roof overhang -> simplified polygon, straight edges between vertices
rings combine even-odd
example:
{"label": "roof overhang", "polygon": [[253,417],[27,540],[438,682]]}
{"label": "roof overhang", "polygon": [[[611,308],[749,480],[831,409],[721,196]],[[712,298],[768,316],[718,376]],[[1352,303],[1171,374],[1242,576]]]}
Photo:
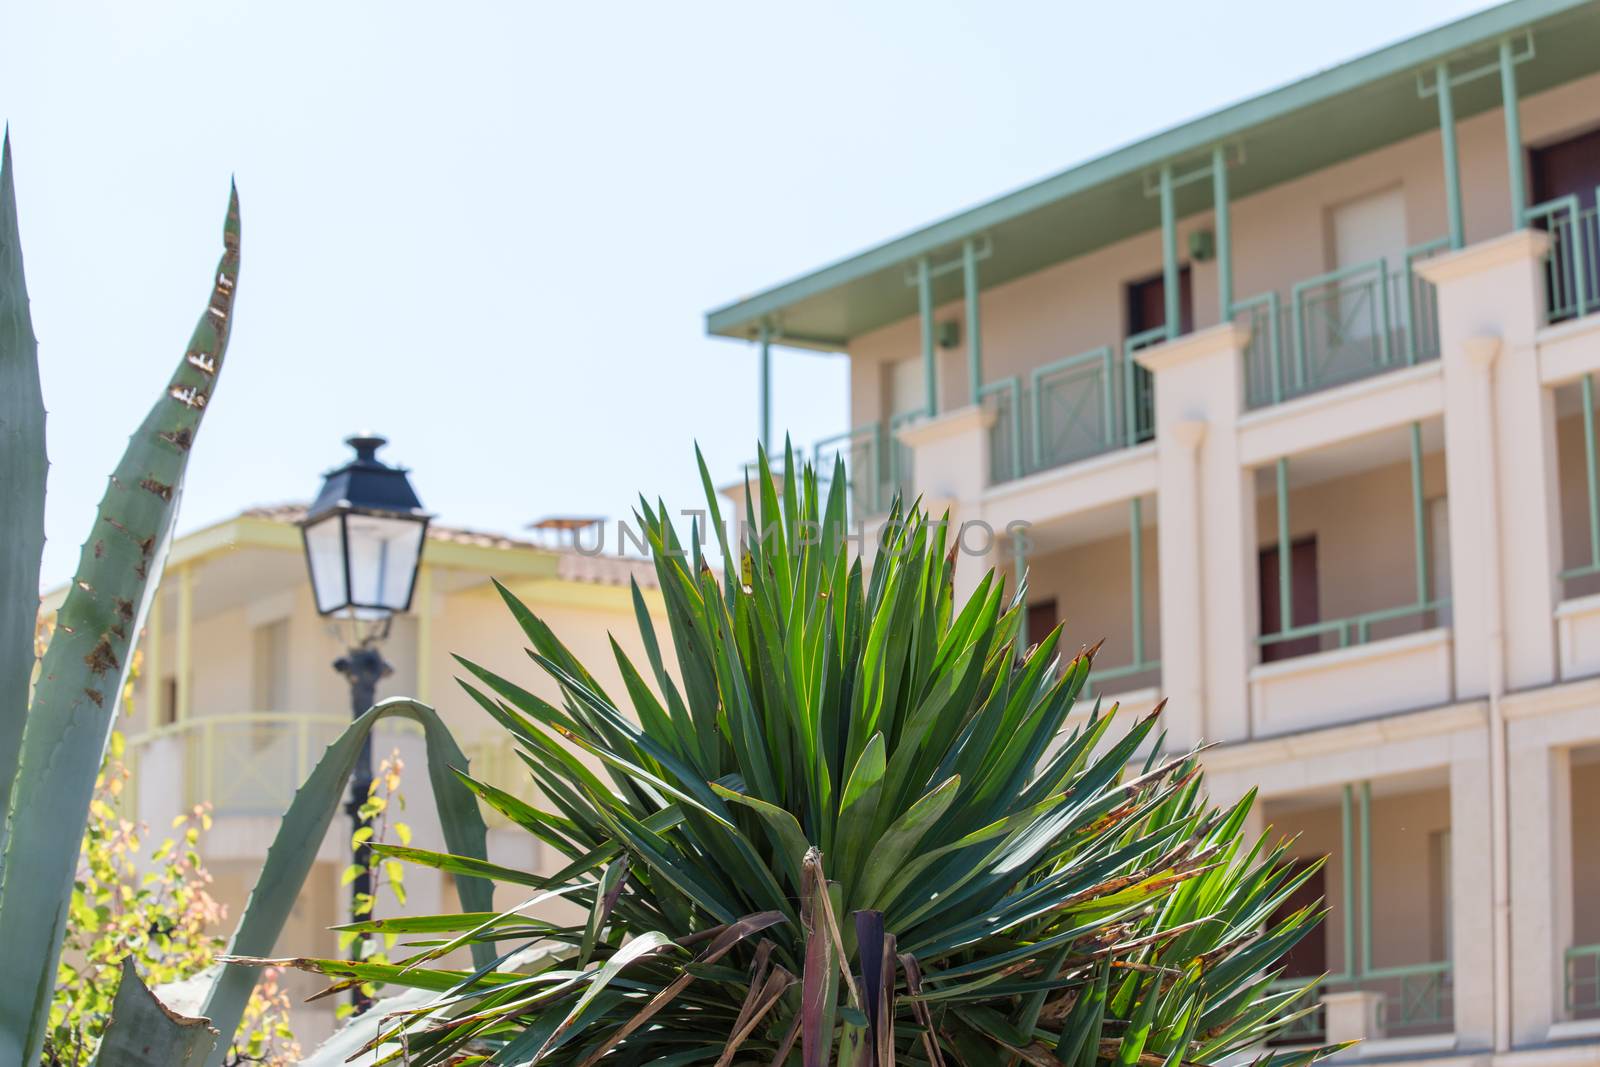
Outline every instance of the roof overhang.
{"label": "roof overhang", "polygon": [[[920,256],[942,263],[959,255],[962,241],[988,236],[993,250],[980,269],[984,287],[991,287],[1159,226],[1159,206],[1148,190],[1154,170],[1170,162],[1180,171],[1203,164],[1218,144],[1243,161],[1229,168],[1230,196],[1235,199],[1438,127],[1437,100],[1419,93],[1418,74],[1448,60],[1455,74],[1481,64],[1507,35],[1531,33],[1536,56],[1516,69],[1520,96],[1530,95],[1600,70],[1600,4],[1590,0],[1516,0],[1465,18],[1160,133],[787,282],[707,313],[708,334],[755,340],[765,322],[777,344],[839,352],[852,338],[917,313],[917,294],[906,273]],[[1500,106],[1499,78],[1481,77],[1457,86],[1452,94],[1457,120]],[[1211,210],[1210,183],[1194,182],[1176,189],[1178,216]],[[961,296],[961,272],[949,270],[933,280],[933,300],[941,303]]]}

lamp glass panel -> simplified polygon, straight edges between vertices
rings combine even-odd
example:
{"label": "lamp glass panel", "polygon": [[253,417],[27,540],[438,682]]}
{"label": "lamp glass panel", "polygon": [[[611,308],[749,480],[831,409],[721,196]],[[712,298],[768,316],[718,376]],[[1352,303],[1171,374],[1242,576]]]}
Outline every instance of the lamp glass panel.
{"label": "lamp glass panel", "polygon": [[344,556],[341,532],[341,516],[336,512],[304,528],[304,541],[318,612],[325,613],[335,610],[348,602]]}
{"label": "lamp glass panel", "polygon": [[419,563],[424,524],[416,519],[350,514],[347,519],[350,564],[351,602],[365,609],[374,608],[390,612],[403,611],[407,607],[415,573]]}

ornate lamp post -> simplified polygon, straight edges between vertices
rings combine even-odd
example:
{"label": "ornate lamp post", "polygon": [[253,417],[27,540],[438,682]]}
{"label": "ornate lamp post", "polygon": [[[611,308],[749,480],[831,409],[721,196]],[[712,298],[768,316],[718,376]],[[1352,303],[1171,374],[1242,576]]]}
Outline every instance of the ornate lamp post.
{"label": "ornate lamp post", "polygon": [[[327,474],[320,491],[300,525],[317,611],[339,624],[349,648],[333,666],[350,684],[352,718],[358,717],[373,706],[377,682],[393,671],[377,647],[387,635],[393,614],[409,610],[430,517],[422,508],[404,469],[390,466],[375,456],[387,439],[365,433],[345,440],[357,452],[354,459]],[[355,832],[365,824],[359,813],[371,789],[373,768],[370,736],[363,743],[354,773],[347,809]],[[352,883],[352,903],[371,891],[370,876],[363,874]],[[364,843],[355,849],[354,863],[366,870],[370,853]],[[357,1007],[365,1005],[358,987],[354,994]]]}

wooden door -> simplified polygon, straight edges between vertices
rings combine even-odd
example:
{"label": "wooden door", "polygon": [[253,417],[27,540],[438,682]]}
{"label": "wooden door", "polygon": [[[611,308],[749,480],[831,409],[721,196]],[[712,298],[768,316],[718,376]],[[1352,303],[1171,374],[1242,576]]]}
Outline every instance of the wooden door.
{"label": "wooden door", "polygon": [[[1316,542],[1313,536],[1292,542],[1290,565],[1292,621],[1296,627],[1319,621]],[[1278,549],[1276,545],[1260,551],[1258,575],[1260,626],[1262,634],[1275,634],[1283,628],[1280,609]],[[1320,648],[1320,638],[1316,634],[1269,644],[1261,648],[1261,662],[1270,662],[1317,652]]]}
{"label": "wooden door", "polygon": [[[1328,973],[1327,926],[1325,922],[1319,924],[1294,945],[1281,959],[1283,978],[1309,978]],[[1295,912],[1325,899],[1325,868],[1319,868],[1284,901],[1269,920],[1269,926],[1279,923]],[[1290,864],[1297,875],[1315,861],[1307,859],[1292,860]]]}
{"label": "wooden door", "polygon": [[1053,597],[1030,602],[1026,609],[1027,642],[1031,645],[1036,645],[1049,635],[1058,624],[1057,601]]}
{"label": "wooden door", "polygon": [[[1163,275],[1158,274],[1152,277],[1129,283],[1126,292],[1127,314],[1127,335],[1132,336],[1165,324],[1165,295]],[[1190,268],[1184,264],[1179,271],[1179,334],[1187,334],[1193,330],[1193,304]]]}

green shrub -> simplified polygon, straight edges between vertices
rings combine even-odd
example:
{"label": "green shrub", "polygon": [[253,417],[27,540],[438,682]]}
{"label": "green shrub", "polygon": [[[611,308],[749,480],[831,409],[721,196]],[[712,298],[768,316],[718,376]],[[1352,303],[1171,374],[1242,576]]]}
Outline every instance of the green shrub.
{"label": "green shrub", "polygon": [[[410,848],[383,847],[384,856],[525,887],[529,900],[511,911],[373,921],[346,928],[412,937],[407,965],[364,968],[341,961],[296,961],[346,984],[377,980],[434,991],[426,1006],[394,1017],[383,1037],[405,1042],[411,1064],[441,1063],[474,1050],[507,1064],[1001,1064],[1209,1065],[1265,1041],[1300,1012],[1306,990],[1274,991],[1278,960],[1320,917],[1308,909],[1271,919],[1308,875],[1285,866],[1283,848],[1241,839],[1251,797],[1219,812],[1208,805],[1193,752],[1164,753],[1156,713],[1122,729],[1112,709],[1087,709],[1068,720],[1093,664],[1091,650],[1063,656],[1059,630],[1024,652],[1016,642],[1024,600],[989,573],[964,605],[952,597],[957,558],[944,529],[916,508],[895,515],[869,570],[842,543],[847,491],[842,467],[825,486],[787,457],[781,481],[770,477],[764,456],[758,496],[744,519],[781,517],[762,538],[730,539],[701,466],[725,572],[719,580],[695,531],[685,547],[660,505],[640,504],[662,591],[675,661],[670,669],[639,590],[633,590],[647,662],[636,665],[614,646],[625,692],[608,694],[535,615],[502,588],[537,665],[561,686],[561,707],[465,659],[466,689],[514,742],[548,804],[538,809],[470,778],[479,797],[568,861],[548,877]],[[439,960],[462,945],[493,943],[502,962],[494,971],[451,970]],[[553,895],[582,906],[588,920],[567,925],[541,918],[539,904]],[[1272,1062],[1310,1063],[1332,1049],[1277,1053]]]}

